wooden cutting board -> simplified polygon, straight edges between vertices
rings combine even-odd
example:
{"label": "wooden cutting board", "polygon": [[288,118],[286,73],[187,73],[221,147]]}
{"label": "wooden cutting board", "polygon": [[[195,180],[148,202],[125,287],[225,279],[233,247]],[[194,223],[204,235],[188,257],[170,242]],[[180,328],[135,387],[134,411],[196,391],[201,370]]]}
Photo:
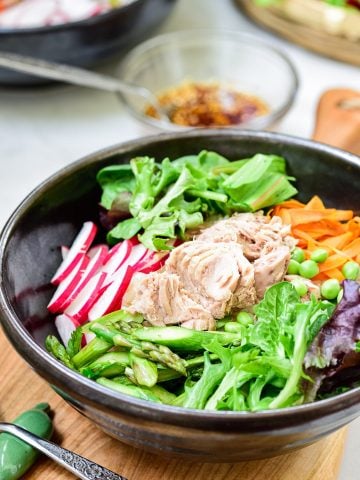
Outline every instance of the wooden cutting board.
{"label": "wooden cutting board", "polygon": [[[55,433],[52,440],[132,480],[333,480],[337,478],[342,455],[346,429],[343,429],[313,445],[293,453],[272,459],[234,464],[208,464],[192,463],[179,459],[171,459],[150,454],[113,440],[68,405],[39,377],[29,367],[12,348],[0,328],[0,363],[1,367],[0,388],[0,421],[11,421],[20,413],[43,401],[49,402],[55,414],[54,419]],[[71,480],[75,477],[42,456],[31,470],[24,476],[22,480]]]}

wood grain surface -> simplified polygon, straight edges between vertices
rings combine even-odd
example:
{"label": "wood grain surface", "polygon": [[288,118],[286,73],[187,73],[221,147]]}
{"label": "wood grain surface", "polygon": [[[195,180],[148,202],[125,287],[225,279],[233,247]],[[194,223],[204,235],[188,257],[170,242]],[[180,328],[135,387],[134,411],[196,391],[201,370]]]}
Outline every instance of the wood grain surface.
{"label": "wood grain surface", "polygon": [[[346,429],[337,432],[313,445],[293,453],[272,459],[234,464],[204,464],[188,462],[181,459],[172,459],[153,455],[115,441],[103,433],[89,421],[70,407],[39,377],[31,369],[12,348],[0,328],[0,362],[1,366],[0,389],[0,421],[10,421],[23,411],[30,408],[41,401],[49,402],[54,412],[55,433],[52,440],[132,480],[271,480],[333,480],[337,478],[342,455]],[[75,477],[47,459],[42,456],[22,480],[71,480]]]}

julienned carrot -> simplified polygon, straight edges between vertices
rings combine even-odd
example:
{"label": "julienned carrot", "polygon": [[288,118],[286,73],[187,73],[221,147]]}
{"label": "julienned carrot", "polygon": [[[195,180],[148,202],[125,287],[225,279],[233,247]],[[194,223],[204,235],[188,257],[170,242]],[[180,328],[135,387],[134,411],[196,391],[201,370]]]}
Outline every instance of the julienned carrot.
{"label": "julienned carrot", "polygon": [[288,200],[274,207],[270,214],[279,216],[285,224],[291,224],[291,233],[298,241],[298,246],[304,249],[308,259],[313,251],[318,248],[324,248],[328,251],[329,255],[328,259],[323,263],[319,265],[320,269],[320,273],[314,280],[323,280],[327,278],[335,278],[341,281],[344,277],[341,271],[343,265],[350,260],[360,261],[360,217],[354,216],[354,212],[350,210],[339,210],[332,208],[326,208],[323,202],[318,196],[314,196],[306,205],[296,200]]}

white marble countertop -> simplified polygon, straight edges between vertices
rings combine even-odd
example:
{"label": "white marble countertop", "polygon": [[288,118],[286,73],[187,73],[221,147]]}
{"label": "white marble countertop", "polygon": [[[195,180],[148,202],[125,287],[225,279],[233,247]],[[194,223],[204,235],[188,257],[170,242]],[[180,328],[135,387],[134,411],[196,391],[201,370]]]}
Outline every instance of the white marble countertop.
{"label": "white marble countertop", "polygon": [[[10,89],[0,88],[0,227],[4,223],[17,204],[41,181],[63,166],[95,150],[146,134],[156,133],[129,116],[121,104],[117,102],[112,94],[62,85],[39,89]],[[328,88],[341,87],[360,88],[360,69],[313,54],[259,29],[239,12],[231,0],[179,0],[171,16],[161,28],[161,32],[195,28],[221,28],[253,33],[284,50],[294,63],[300,78],[300,89],[296,100],[291,110],[276,128],[281,132],[306,137],[310,136],[313,128],[314,114],[319,95]],[[360,468],[360,419],[351,424],[339,480],[358,479]],[[108,73],[115,69],[115,65],[107,68]]]}

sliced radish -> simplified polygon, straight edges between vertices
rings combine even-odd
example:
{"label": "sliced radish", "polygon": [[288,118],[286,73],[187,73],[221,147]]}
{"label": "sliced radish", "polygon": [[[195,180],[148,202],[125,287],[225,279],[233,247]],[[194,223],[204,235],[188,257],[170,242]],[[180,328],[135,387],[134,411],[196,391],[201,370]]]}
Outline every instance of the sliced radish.
{"label": "sliced radish", "polygon": [[67,308],[80,292],[93,277],[99,271],[103,264],[103,262],[107,255],[107,250],[106,246],[99,246],[99,247],[93,257],[89,260],[87,255],[86,257],[88,262],[86,267],[83,271],[81,277],[72,290],[68,293],[67,297],[61,306],[63,311]]}
{"label": "sliced radish", "polygon": [[117,244],[109,251],[108,256],[105,262],[102,270],[108,275],[108,278],[120,267],[129,256],[133,247],[129,240],[125,240],[125,241]]}
{"label": "sliced radish", "polygon": [[133,266],[141,260],[148,254],[149,250],[140,243],[133,247],[129,256],[126,262],[129,266]]}
{"label": "sliced radish", "polygon": [[55,325],[62,341],[65,346],[67,346],[72,334],[74,330],[80,326],[79,322],[73,318],[65,314],[57,316],[55,320]]}
{"label": "sliced radish", "polygon": [[66,257],[69,251],[69,247],[65,246],[61,246],[61,255],[63,260],[65,260]]}
{"label": "sliced radish", "polygon": [[79,293],[73,302],[67,308],[64,313],[72,317],[77,320],[82,324],[87,320],[87,315],[94,302],[95,302],[100,292],[100,289],[106,276],[105,272],[99,272],[91,278],[84,287]]}
{"label": "sliced radish", "polygon": [[164,264],[169,255],[169,253],[165,253],[161,255],[157,254],[156,254],[147,260],[143,261],[143,260],[138,263],[140,264],[135,266],[137,272],[141,272],[146,274],[149,273],[156,271],[163,267]]}
{"label": "sliced radish", "polygon": [[97,231],[97,227],[94,223],[89,221],[84,223],[82,228],[77,236],[74,241],[68,253],[68,254],[59,267],[52,279],[51,282],[56,285],[58,284],[68,275],[78,262],[82,255],[87,252],[95,236]]}
{"label": "sliced radish", "polygon": [[140,242],[137,236],[135,236],[131,238],[130,237],[129,241],[133,247],[134,246],[140,244]]}
{"label": "sliced radish", "polygon": [[82,275],[87,266],[89,261],[85,254],[83,254],[70,273],[58,286],[47,307],[51,313],[55,313],[65,310],[63,306],[66,302],[80,281],[81,281]]}
{"label": "sliced radish", "polygon": [[135,272],[134,268],[128,265],[123,265],[116,274],[116,278],[101,294],[88,312],[88,317],[90,321],[101,317],[107,313],[117,310],[121,307],[122,299],[125,293],[133,275]]}
{"label": "sliced radish", "polygon": [[120,277],[121,278],[126,270],[127,267],[133,266],[137,263],[144,258],[148,251],[143,245],[139,243],[131,248],[130,254],[127,258],[121,265],[112,275],[108,275],[104,283],[103,288],[109,285]]}
{"label": "sliced radish", "polygon": [[98,244],[97,246],[91,247],[87,253],[90,259],[91,258],[96,254],[99,249],[105,250],[103,249],[105,249],[108,254],[109,250],[109,247],[105,244]]}

